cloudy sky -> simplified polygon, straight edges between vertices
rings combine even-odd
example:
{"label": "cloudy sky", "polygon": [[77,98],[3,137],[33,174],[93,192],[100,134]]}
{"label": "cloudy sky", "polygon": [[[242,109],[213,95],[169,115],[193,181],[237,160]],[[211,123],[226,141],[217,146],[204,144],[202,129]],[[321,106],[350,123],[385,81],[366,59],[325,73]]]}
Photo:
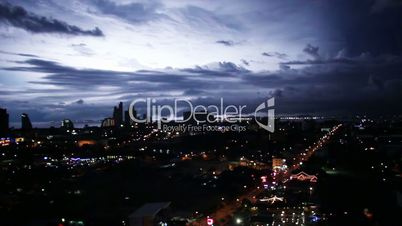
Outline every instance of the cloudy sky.
{"label": "cloudy sky", "polygon": [[189,0],[185,1],[177,0],[76,0],[68,1],[46,0],[0,1],[0,107],[9,109],[11,121],[17,121],[20,113],[27,112],[33,121],[59,120],[63,118],[82,119],[98,119],[111,115],[112,108],[119,100],[127,103],[137,97],[157,97],[162,101],[177,97],[189,98],[198,103],[212,103],[222,96],[228,103],[253,105],[271,96],[276,96],[277,111],[282,113],[339,114],[401,114],[402,87],[402,4],[396,0],[269,0]]}

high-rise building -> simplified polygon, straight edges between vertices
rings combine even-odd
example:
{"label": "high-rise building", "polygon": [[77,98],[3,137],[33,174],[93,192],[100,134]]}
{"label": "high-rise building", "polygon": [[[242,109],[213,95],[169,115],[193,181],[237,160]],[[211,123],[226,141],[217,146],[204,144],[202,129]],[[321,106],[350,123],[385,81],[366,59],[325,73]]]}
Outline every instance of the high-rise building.
{"label": "high-rise building", "polygon": [[7,109],[0,108],[0,135],[6,135],[8,131],[9,127],[9,116],[7,112]]}
{"label": "high-rise building", "polygon": [[30,130],[32,129],[32,125],[30,120],[28,114],[24,113],[21,116],[21,129],[24,130]]}
{"label": "high-rise building", "polygon": [[74,125],[72,121],[69,119],[65,119],[62,121],[61,128],[68,129],[74,129]]}
{"label": "high-rise building", "polygon": [[123,123],[123,103],[121,102],[119,102],[119,105],[114,107],[113,116],[114,121],[115,119],[115,125],[120,127]]}
{"label": "high-rise building", "polygon": [[[131,118],[129,114],[129,110],[126,110],[125,113],[125,119],[124,117],[125,126],[128,126],[126,127],[133,125],[134,123],[134,122]],[[137,117],[137,113],[135,109],[133,107],[132,113],[134,117]]]}
{"label": "high-rise building", "polygon": [[115,125],[115,119],[111,118],[106,118],[102,121],[101,126],[103,128],[114,127]]}
{"label": "high-rise building", "polygon": [[124,116],[125,114],[124,119],[124,124],[126,127],[130,126],[132,121],[130,117],[129,112],[130,111],[126,110]]}

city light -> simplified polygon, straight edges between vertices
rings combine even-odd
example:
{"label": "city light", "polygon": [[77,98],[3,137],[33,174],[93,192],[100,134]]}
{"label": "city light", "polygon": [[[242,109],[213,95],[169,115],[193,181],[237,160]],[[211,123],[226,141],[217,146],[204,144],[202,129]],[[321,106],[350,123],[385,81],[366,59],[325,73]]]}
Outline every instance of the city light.
{"label": "city light", "polygon": [[211,218],[207,217],[207,225],[213,225],[214,224],[214,220]]}

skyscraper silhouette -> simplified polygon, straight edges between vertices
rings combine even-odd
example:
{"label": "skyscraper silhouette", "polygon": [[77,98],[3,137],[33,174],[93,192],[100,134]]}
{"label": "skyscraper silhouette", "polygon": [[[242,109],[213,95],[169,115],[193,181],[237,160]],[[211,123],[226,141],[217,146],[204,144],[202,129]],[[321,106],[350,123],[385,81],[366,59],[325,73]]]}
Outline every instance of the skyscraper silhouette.
{"label": "skyscraper silhouette", "polygon": [[9,127],[9,116],[7,112],[7,109],[0,108],[0,135],[6,135],[8,131]]}
{"label": "skyscraper silhouette", "polygon": [[[126,110],[125,112],[125,116],[124,120],[125,124],[126,127],[130,126],[134,124],[134,122],[131,118],[129,114],[129,110]],[[137,113],[135,109],[133,107],[133,109],[132,113],[134,117],[137,117]]]}
{"label": "skyscraper silhouette", "polygon": [[115,125],[119,127],[123,124],[123,103],[121,102],[119,102],[119,105],[114,107],[113,116],[114,122],[115,120]]}
{"label": "skyscraper silhouette", "polygon": [[21,129],[24,130],[30,130],[32,129],[32,125],[30,120],[28,114],[24,113],[21,116]]}

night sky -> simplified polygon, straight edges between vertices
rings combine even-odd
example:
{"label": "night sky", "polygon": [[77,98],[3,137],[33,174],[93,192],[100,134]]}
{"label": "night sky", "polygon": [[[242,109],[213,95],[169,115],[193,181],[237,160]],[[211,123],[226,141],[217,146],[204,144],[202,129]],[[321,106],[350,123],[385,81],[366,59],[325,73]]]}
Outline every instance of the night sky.
{"label": "night sky", "polygon": [[22,112],[28,113],[34,122],[67,119],[99,119],[111,115],[113,105],[120,101],[127,103],[137,97],[156,97],[162,101],[177,97],[187,97],[197,103],[212,103],[222,96],[228,103],[254,105],[269,97],[275,96],[277,112],[292,114],[302,113],[317,114],[393,114],[402,113],[402,2],[397,0],[280,0],[276,1],[194,0],[181,1],[141,0],[96,0],[68,1],[48,0],[0,1],[0,107],[8,109],[11,121],[18,121]]}

